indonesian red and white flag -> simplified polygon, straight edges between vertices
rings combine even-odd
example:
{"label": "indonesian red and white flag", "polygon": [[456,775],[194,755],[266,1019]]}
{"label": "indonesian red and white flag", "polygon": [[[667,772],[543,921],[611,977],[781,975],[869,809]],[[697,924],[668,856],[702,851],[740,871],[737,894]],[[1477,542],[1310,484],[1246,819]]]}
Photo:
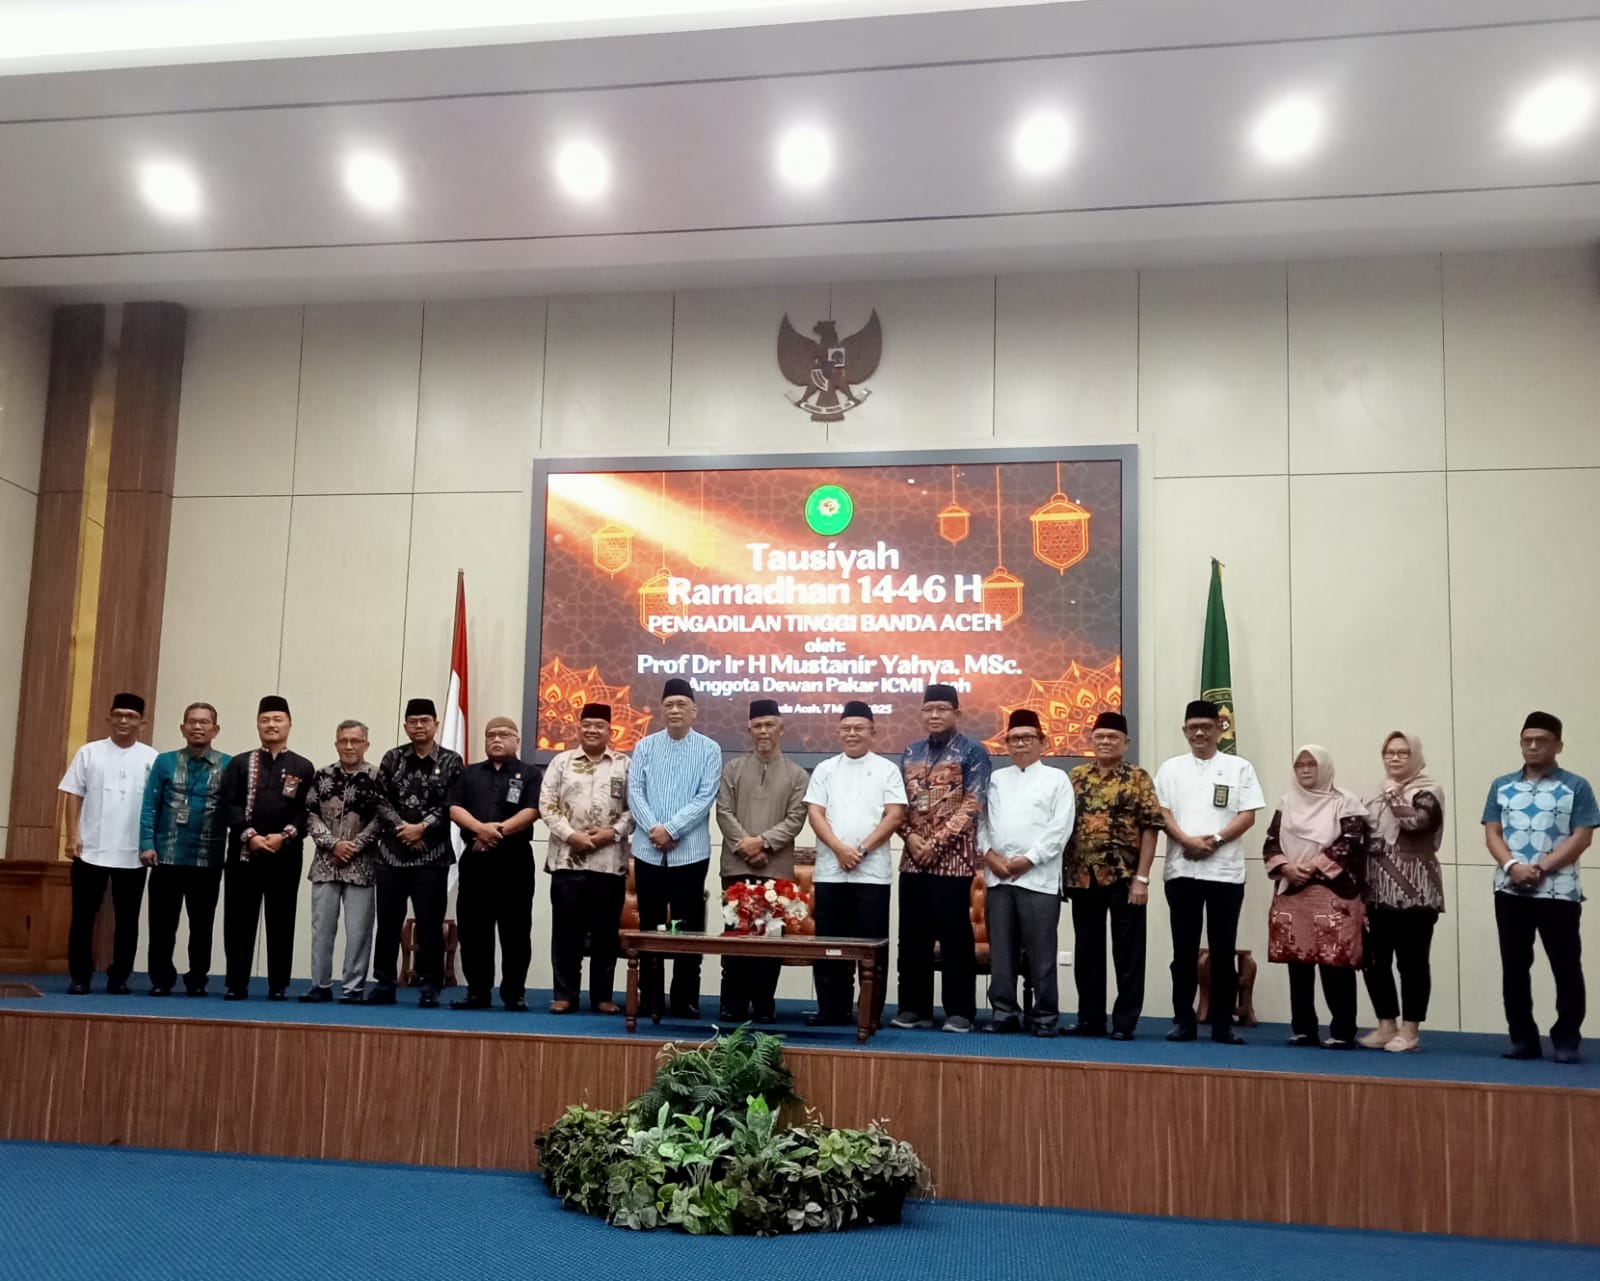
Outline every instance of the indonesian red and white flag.
{"label": "indonesian red and white flag", "polygon": [[[469,697],[467,628],[464,586],[464,570],[458,573],[450,672],[440,739],[443,746],[460,754],[464,762],[467,758]],[[451,839],[458,861],[463,851],[464,845],[459,828],[451,823]],[[451,865],[448,885],[453,889],[457,879],[457,865]]]}

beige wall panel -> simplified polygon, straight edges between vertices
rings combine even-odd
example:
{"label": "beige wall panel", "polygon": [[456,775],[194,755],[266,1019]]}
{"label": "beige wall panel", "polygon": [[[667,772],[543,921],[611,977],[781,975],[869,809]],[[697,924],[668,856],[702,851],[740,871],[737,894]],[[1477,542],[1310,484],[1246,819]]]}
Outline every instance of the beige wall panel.
{"label": "beige wall panel", "polygon": [[884,330],[882,363],[868,385],[873,396],[841,423],[829,425],[829,443],[847,449],[913,449],[944,445],[982,445],[994,443],[994,280],[986,278],[834,286],[831,306],[842,337],[857,332],[876,308]]}
{"label": "beige wall panel", "polygon": [[[785,402],[803,394],[783,377],[777,362],[776,347],[780,323],[785,314],[802,336],[813,339],[812,326],[829,315],[827,286],[797,286],[792,288],[680,292],[676,297],[673,342],[671,442],[674,449],[736,452],[799,451],[826,448],[828,428]],[[840,328],[841,339],[852,331]],[[866,386],[876,386],[876,376]]]}
{"label": "beige wall panel", "polygon": [[[1382,778],[1381,743],[1386,734],[1399,728],[1422,737],[1430,772],[1452,794],[1449,566],[1444,478],[1442,473],[1297,477],[1291,481],[1291,569],[1293,586],[1294,738],[1325,745],[1333,755],[1339,784],[1364,796],[1375,791]],[[1454,841],[1447,839],[1440,857],[1454,862]]]}
{"label": "beige wall panel", "polygon": [[215,704],[222,728],[216,746],[229,754],[256,746],[254,723],[258,698],[278,689],[291,498],[283,496],[252,498],[178,498],[173,501],[157,695],[154,706],[153,741],[160,751],[177,747],[183,707],[193,700]]}
{"label": "beige wall panel", "polygon": [[290,519],[287,586],[285,597],[280,689],[295,711],[295,748],[321,766],[335,760],[333,743],[337,721],[354,716],[372,727],[375,759],[387,745],[399,691],[406,608],[408,537],[412,499],[405,495],[296,497]]}
{"label": "beige wall panel", "polygon": [[295,450],[294,489],[299,494],[400,493],[412,491],[415,466],[419,371],[423,312],[421,303],[364,303],[306,307],[302,363],[299,424]]}
{"label": "beige wall panel", "polygon": [[392,709],[387,747],[399,741],[399,715],[406,697],[429,696],[441,705],[448,683],[457,569],[464,569],[469,646],[471,757],[482,758],[481,727],[490,716],[504,714],[521,719],[529,537],[529,501],[527,493],[418,495],[414,502],[401,686]]}
{"label": "beige wall panel", "polygon": [[1291,265],[1289,272],[1290,455],[1293,472],[1360,472],[1438,469],[1444,465],[1444,433],[1440,266],[1437,256],[1333,261]]}
{"label": "beige wall panel", "polygon": [[182,382],[174,493],[181,496],[285,494],[291,491],[294,476],[303,315],[301,307],[200,309],[189,312]]}
{"label": "beige wall panel", "polygon": [[1444,259],[1444,312],[1446,393],[1449,421],[1449,465],[1458,469],[1600,464],[1600,434],[1593,428],[1600,395],[1600,272],[1592,252],[1568,250],[1450,256]]}
{"label": "beige wall panel", "polygon": [[1285,273],[1279,264],[1161,270],[1140,274],[1139,408],[1141,433],[1154,439],[1156,477],[1279,474],[1287,469]]}
{"label": "beige wall panel", "polygon": [[[1156,594],[1152,611],[1141,622],[1155,633],[1155,672],[1146,674],[1145,689],[1154,689],[1154,741],[1143,748],[1143,763],[1153,772],[1164,758],[1187,751],[1180,730],[1185,703],[1198,696],[1202,637],[1212,555],[1224,563],[1224,592],[1230,626],[1232,670],[1240,721],[1240,752],[1254,763],[1270,804],[1281,793],[1289,775],[1291,727],[1288,481],[1284,477],[1241,478],[1224,484],[1209,479],[1161,480],[1155,484],[1150,538],[1154,544]],[[1259,851],[1260,832],[1248,838],[1252,853]]]}
{"label": "beige wall panel", "polygon": [[667,450],[671,384],[673,297],[668,293],[551,298],[549,305],[541,453],[568,456],[651,454]]}
{"label": "beige wall panel", "polygon": [[19,709],[21,675],[30,584],[37,499],[33,493],[0,480],[0,601],[5,603],[0,612],[0,822],[6,821],[9,813],[16,728]]}
{"label": "beige wall panel", "polygon": [[538,298],[431,302],[425,308],[415,486],[419,492],[508,490],[525,487],[538,442],[543,370],[546,302]]}
{"label": "beige wall panel", "polygon": [[0,479],[37,493],[49,372],[52,309],[31,297],[0,291]]}
{"label": "beige wall panel", "polygon": [[1004,444],[1097,444],[1133,438],[1138,430],[1138,276],[1135,271],[1001,276],[997,283],[995,357],[995,435]]}
{"label": "beige wall panel", "polygon": [[1455,731],[1456,827],[1459,861],[1489,863],[1479,819],[1491,779],[1521,767],[1518,734],[1525,714],[1536,707],[1559,715],[1566,726],[1564,766],[1588,777],[1600,777],[1600,682],[1594,677],[1595,641],[1600,619],[1600,468],[1574,470],[1455,473],[1449,477],[1449,513],[1452,662],[1457,715]]}

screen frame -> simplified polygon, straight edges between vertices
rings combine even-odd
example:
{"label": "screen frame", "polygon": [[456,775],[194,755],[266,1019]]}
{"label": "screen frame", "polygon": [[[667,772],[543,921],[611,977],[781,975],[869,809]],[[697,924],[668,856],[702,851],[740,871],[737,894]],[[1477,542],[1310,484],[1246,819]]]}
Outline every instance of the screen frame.
{"label": "screen frame", "polygon": [[[556,474],[592,472],[626,473],[828,469],[862,467],[1115,461],[1121,465],[1123,576],[1122,625],[1123,649],[1123,711],[1129,723],[1129,759],[1137,759],[1139,744],[1138,696],[1139,654],[1138,615],[1138,446],[1129,444],[878,451],[835,450],[826,452],[695,455],[540,457],[533,463],[527,615],[527,634],[525,638],[523,716],[529,739],[537,741],[546,525],[549,477]],[[837,753],[785,752],[786,757],[809,769]],[[524,751],[525,760],[545,765],[558,754],[550,748]],[[1084,757],[1042,757],[1043,763],[1063,770],[1084,761]],[[724,758],[741,754],[740,749],[723,749]]]}

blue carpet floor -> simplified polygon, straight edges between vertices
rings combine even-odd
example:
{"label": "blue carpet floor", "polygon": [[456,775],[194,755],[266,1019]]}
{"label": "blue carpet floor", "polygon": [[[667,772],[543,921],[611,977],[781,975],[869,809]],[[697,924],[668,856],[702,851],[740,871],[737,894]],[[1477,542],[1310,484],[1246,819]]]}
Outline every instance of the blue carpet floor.
{"label": "blue carpet floor", "polygon": [[[1269,1023],[1243,1031],[1248,1047],[1217,1047],[1204,1037],[1195,1043],[1171,1044],[1164,1040],[1167,1021],[1146,1016],[1135,1042],[1069,1038],[1044,1040],[1022,1035],[951,1035],[934,1031],[883,1029],[862,1048],[884,1052],[1117,1063],[1481,1083],[1496,1083],[1600,1089],[1600,1045],[1582,1064],[1558,1066],[1549,1060],[1511,1063],[1499,1057],[1507,1042],[1497,1035],[1424,1031],[1424,1052],[1404,1055],[1362,1050],[1344,1052],[1287,1048],[1288,1027]],[[448,998],[461,990],[446,992],[446,1008],[430,1012],[416,1008],[416,992],[403,990],[395,1007],[373,1007],[267,1002],[264,982],[258,979],[247,1002],[223,1002],[218,989],[205,1000],[178,995],[151,999],[141,985],[129,996],[108,996],[100,979],[91,996],[67,996],[65,975],[3,976],[28,982],[44,991],[43,999],[0,1000],[0,1009],[177,1018],[237,1019],[328,1026],[398,1027],[550,1035],[627,1037],[622,1018],[581,1012],[556,1017],[545,1012],[550,992],[529,991],[530,1013],[513,1015],[498,1007],[486,1011],[458,1012],[447,1009]],[[811,1002],[781,1001],[776,1031],[794,1048],[858,1049],[853,1028],[808,1028],[801,1021]],[[666,1019],[656,1028],[643,1019],[635,1036],[646,1039],[699,1040],[711,1035],[713,1023]],[[303,992],[309,983],[297,980],[290,992]],[[708,1016],[715,1016],[715,997],[705,1007]]]}
{"label": "blue carpet floor", "polygon": [[1127,1216],[943,1201],[910,1203],[903,1225],[852,1232],[769,1239],[697,1239],[666,1231],[637,1235],[561,1209],[532,1175],[29,1143],[0,1143],[0,1281],[114,1278],[118,1281],[284,1281],[438,1276],[476,1281],[739,1277],[762,1281],[870,1278],[874,1281],[1080,1281],[1277,1281],[1371,1281],[1375,1278],[1464,1281],[1577,1281],[1600,1276],[1600,1248]]}

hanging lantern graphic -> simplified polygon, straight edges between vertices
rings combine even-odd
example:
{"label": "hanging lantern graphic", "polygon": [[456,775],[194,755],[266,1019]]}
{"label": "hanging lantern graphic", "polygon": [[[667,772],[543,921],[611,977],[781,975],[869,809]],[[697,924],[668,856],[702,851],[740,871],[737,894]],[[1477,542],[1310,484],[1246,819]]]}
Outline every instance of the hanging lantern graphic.
{"label": "hanging lantern graphic", "polygon": [[630,565],[633,558],[633,531],[609,521],[592,534],[593,562],[596,567],[613,576]]}
{"label": "hanging lantern graphic", "polygon": [[952,545],[962,542],[970,531],[970,513],[957,502],[955,491],[955,467],[951,466],[951,502],[937,514],[937,525],[939,536]]}
{"label": "hanging lantern graphic", "polygon": [[1014,621],[1023,614],[1023,581],[1005,569],[1003,562],[1003,508],[1000,469],[997,465],[995,471],[996,504],[997,565],[995,570],[983,580],[983,604],[986,611],[999,616],[1002,626]]}
{"label": "hanging lantern graphic", "polygon": [[1057,462],[1056,491],[1048,501],[1030,515],[1033,534],[1033,551],[1036,558],[1061,573],[1084,558],[1089,550],[1089,511],[1064,495],[1061,485],[1061,464]]}

